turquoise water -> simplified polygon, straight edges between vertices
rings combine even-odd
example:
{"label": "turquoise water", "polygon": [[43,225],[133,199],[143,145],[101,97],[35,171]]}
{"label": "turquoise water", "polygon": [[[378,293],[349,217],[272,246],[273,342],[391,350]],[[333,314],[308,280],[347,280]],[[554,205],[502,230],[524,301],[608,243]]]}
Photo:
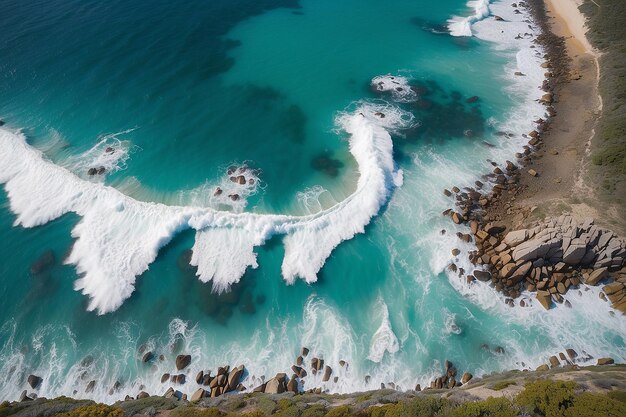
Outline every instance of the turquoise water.
{"label": "turquoise water", "polygon": [[[172,372],[175,352],[190,352],[194,357],[189,374],[227,364],[245,364],[249,371],[248,388],[259,382],[255,378],[288,370],[303,344],[327,361],[339,377],[338,383],[321,383],[321,377],[309,377],[305,387],[321,386],[335,392],[362,390],[392,381],[407,390],[441,372],[445,358],[476,375],[501,369],[535,367],[566,346],[592,354],[626,359],[625,320],[610,315],[594,290],[569,296],[574,309],[508,308],[491,288],[445,272],[450,261],[470,269],[464,256],[471,246],[459,243],[454,234],[458,229],[440,214],[453,203],[440,192],[447,186],[468,186],[491,167],[488,160],[504,161],[523,145],[521,135],[542,112],[534,102],[540,80],[512,80],[511,65],[538,69],[535,60],[522,61],[532,50],[494,41],[489,19],[476,25],[477,37],[454,37],[444,32],[450,16],[474,13],[462,1],[372,0],[222,1],[211,2],[97,1],[7,2],[0,20],[0,116],[12,133],[20,128],[30,144],[42,150],[47,158],[95,186],[104,183],[137,200],[242,213],[310,215],[351,198],[364,171],[337,115],[364,112],[374,103],[391,119],[395,115],[413,116],[411,124],[392,130],[394,168],[404,175],[362,233],[339,244],[317,274],[317,281],[286,283],[280,275],[286,249],[279,233],[256,248],[258,268],[251,268],[226,292],[216,295],[212,283],[201,283],[189,261],[196,237],[191,229],[169,234],[155,261],[137,278],[132,295],[113,311],[90,311],[90,298],[73,289],[79,274],[74,266],[65,262],[71,250],[98,253],[110,242],[84,250],[71,235],[81,216],[70,213],[49,222],[31,214],[34,228],[15,225],[19,213],[44,207],[30,190],[36,177],[13,190],[14,199],[24,195],[25,208],[15,209],[5,192],[0,193],[0,278],[0,399],[18,398],[31,372],[45,378],[38,395],[71,395],[111,402],[141,390],[160,395],[170,386],[159,382],[163,372]],[[255,172],[253,185],[239,189],[240,201],[212,197],[217,185],[229,192],[228,167],[246,165]],[[408,101],[372,90],[371,79],[388,74],[405,77],[418,93]],[[115,227],[133,231],[147,226],[140,214]],[[143,347],[166,358],[147,365],[139,361]],[[106,166],[105,176],[88,176],[87,168]],[[233,241],[210,238],[204,249]],[[497,131],[514,131],[516,140],[504,139]],[[454,246],[463,249],[462,259],[451,259]],[[95,392],[85,393],[87,381],[97,380]],[[303,248],[323,246],[324,241],[302,242]],[[108,394],[115,381],[121,381],[123,390]],[[246,255],[233,249],[231,264]],[[492,7],[510,11],[508,2],[498,2]],[[188,383],[180,389],[192,393],[196,384]],[[65,197],[49,196],[51,206]],[[347,360],[350,367],[340,369],[338,360]],[[105,149],[110,146],[116,150],[109,158]]]}

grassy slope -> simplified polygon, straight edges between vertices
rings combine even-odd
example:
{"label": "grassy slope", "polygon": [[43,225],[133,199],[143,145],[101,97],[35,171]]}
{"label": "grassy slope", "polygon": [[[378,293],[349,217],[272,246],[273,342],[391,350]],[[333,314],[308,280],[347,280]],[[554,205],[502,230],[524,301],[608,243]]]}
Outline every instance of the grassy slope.
{"label": "grassy slope", "polygon": [[626,206],[626,0],[585,0],[580,9],[587,17],[589,29],[587,36],[594,47],[600,51],[600,92],[603,102],[603,113],[596,130],[596,135],[592,143],[592,163],[591,174],[596,177],[600,196],[622,206]]}

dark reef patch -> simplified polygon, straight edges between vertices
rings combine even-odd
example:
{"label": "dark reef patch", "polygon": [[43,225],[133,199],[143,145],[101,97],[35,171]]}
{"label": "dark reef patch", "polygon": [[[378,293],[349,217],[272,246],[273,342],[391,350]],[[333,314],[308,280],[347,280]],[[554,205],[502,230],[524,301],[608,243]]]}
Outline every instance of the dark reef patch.
{"label": "dark reef patch", "polygon": [[437,35],[444,35],[449,34],[449,30],[447,24],[443,22],[439,22],[426,19],[419,17],[414,17],[410,19],[410,23],[418,27],[424,31]]}
{"label": "dark reef patch", "polygon": [[311,161],[311,166],[314,170],[322,172],[331,177],[337,177],[341,168],[343,168],[344,164],[341,160],[334,158],[330,152],[325,151],[315,157]]}

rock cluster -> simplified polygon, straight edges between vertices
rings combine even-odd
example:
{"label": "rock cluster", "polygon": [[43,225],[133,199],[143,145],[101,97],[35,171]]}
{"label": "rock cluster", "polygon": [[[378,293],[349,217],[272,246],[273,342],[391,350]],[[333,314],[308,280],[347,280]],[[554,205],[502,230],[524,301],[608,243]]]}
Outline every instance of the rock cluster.
{"label": "rock cluster", "polygon": [[[306,365],[306,359],[309,354],[309,349],[302,346],[300,354],[295,360],[295,364],[291,367],[292,373],[291,378],[287,379],[287,374],[283,373],[279,373],[273,378],[254,388],[253,392],[261,392],[277,394],[289,391],[295,393],[304,392],[305,379],[309,374],[313,375],[322,374],[322,382],[329,382],[333,373],[333,369],[324,363],[324,359],[313,356],[309,362],[308,371]],[[310,389],[306,392],[317,393],[321,393],[322,389],[319,387]],[[340,360],[339,365],[343,368],[348,366],[347,362]],[[336,384],[340,378],[336,376],[332,380]]]}
{"label": "rock cluster", "polygon": [[[231,368],[229,365],[217,368],[216,375],[212,375],[210,370],[206,371],[202,370],[196,374],[195,381],[201,387],[196,390],[190,399],[196,401],[202,398],[207,397],[215,398],[226,393],[245,390],[247,388],[241,384],[246,368],[242,365]],[[187,379],[185,374],[171,375],[166,373],[161,376],[161,383],[169,381],[175,384],[182,385],[186,383]],[[190,355],[178,355],[176,362],[176,366],[178,370],[185,369],[190,365],[191,359]],[[175,398],[182,399],[185,395],[176,390],[171,386],[166,392],[164,396],[167,398]]]}
{"label": "rock cluster", "polygon": [[[486,210],[502,204],[501,195],[506,192],[513,197],[522,191],[519,181],[521,170],[512,161],[506,161],[505,166],[499,167],[495,162],[493,172],[483,177],[492,184],[491,192],[482,192],[484,185],[480,180],[475,182],[476,187],[466,187],[462,190],[457,187],[443,190],[445,196],[456,198],[456,209],[448,209],[442,213],[450,218],[456,224],[468,224],[472,233],[457,232],[457,236],[464,242],[475,242],[478,249],[470,254],[470,261],[479,267],[473,271],[465,271],[452,263],[449,269],[470,281],[477,280],[489,282],[499,291],[508,296],[507,303],[512,306],[523,290],[536,292],[537,301],[548,310],[553,302],[564,303],[563,295],[571,288],[577,288],[579,284],[597,285],[601,280],[608,280],[611,275],[615,281],[604,287],[603,297],[611,302],[613,308],[626,314],[626,243],[610,231],[597,227],[591,218],[579,223],[570,216],[563,215],[555,219],[550,219],[530,229],[516,230],[504,235],[506,229],[498,215],[490,216]],[[530,140],[523,153],[516,155],[522,163],[529,163],[532,149],[541,145],[540,135],[546,122],[540,118],[537,122],[538,129],[529,133]],[[510,203],[505,203],[507,215],[514,214]],[[537,171],[530,169],[527,175],[538,176]],[[458,256],[459,250],[455,249],[452,256]],[[525,306],[528,302],[521,300],[520,305]]]}
{"label": "rock cluster", "polygon": [[[456,379],[458,375],[457,369],[450,361],[446,360],[444,364],[445,369],[445,373],[441,376],[437,378],[430,382],[430,386],[425,389],[450,389],[464,385],[468,383],[473,377],[472,373],[467,372],[463,373],[459,380]],[[416,392],[421,390],[419,383],[415,388]]]}
{"label": "rock cluster", "polygon": [[[554,219],[549,219],[533,228],[512,231],[504,235],[504,228],[491,224],[482,229],[474,225],[477,250],[470,253],[470,259],[474,264],[483,268],[473,271],[473,277],[479,280],[491,282],[495,288],[511,298],[516,298],[525,290],[536,292],[536,298],[546,309],[550,308],[552,301],[564,303],[563,295],[572,288],[577,288],[582,283],[589,285],[598,285],[601,281],[615,280],[603,288],[605,296],[611,302],[614,309],[626,314],[626,272],[624,268],[626,255],[626,242],[618,238],[610,231],[595,226],[592,219],[588,219],[581,223],[575,222],[571,216],[564,215]],[[507,300],[509,304],[513,305],[513,300]],[[522,301],[519,305],[526,306]]]}
{"label": "rock cluster", "polygon": [[[563,367],[565,366],[578,368],[577,363],[590,361],[593,357],[585,352],[583,350],[583,355],[579,356],[575,350],[567,348],[565,352],[560,352],[556,355],[550,356],[547,364],[543,364],[536,368],[536,371],[547,371],[552,368]],[[597,366],[601,366],[614,364],[614,359],[607,357],[603,358],[599,358],[596,363]]]}

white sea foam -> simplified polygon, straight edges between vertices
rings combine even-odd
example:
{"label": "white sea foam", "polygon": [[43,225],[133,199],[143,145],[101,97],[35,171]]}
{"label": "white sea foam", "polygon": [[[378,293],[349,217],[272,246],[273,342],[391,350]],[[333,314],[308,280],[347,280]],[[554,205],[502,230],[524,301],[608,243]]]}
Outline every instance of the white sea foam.
{"label": "white sea foam", "polygon": [[[296,194],[296,197],[302,211],[307,214],[314,214],[319,212],[323,210],[324,206],[321,200],[322,195],[326,196],[331,194],[323,186],[316,185]],[[333,205],[337,203],[331,196],[329,198],[333,200]]]}
{"label": "white sea foam", "polygon": [[378,76],[372,79],[371,84],[372,88],[379,92],[390,93],[395,102],[410,102],[415,101],[419,98],[416,93],[409,84],[409,80],[405,77],[393,75],[385,75],[383,76]]}
{"label": "white sea foam", "polygon": [[381,110],[378,106],[362,104],[355,113],[339,115],[338,123],[349,135],[350,151],[358,164],[360,175],[355,192],[339,204],[316,214],[303,217],[222,212],[207,208],[158,204],[137,201],[108,186],[83,180],[68,170],[47,160],[41,152],[29,146],[23,134],[0,130],[3,151],[0,157],[0,182],[5,184],[12,210],[16,215],[15,226],[32,227],[44,224],[69,212],[76,212],[82,218],[71,234],[77,239],[66,262],[75,265],[80,277],[74,286],[90,298],[88,308],[102,314],[115,310],[133,293],[136,276],[144,272],[157,256],[159,249],[168,243],[175,234],[190,227],[197,231],[191,264],[198,266],[198,274],[203,283],[213,280],[217,290],[224,290],[240,279],[248,266],[256,267],[256,256],[253,249],[275,234],[284,234],[285,255],[282,267],[284,279],[291,284],[298,277],[312,282],[334,248],[342,241],[364,232],[364,228],[387,200],[392,189],[401,184],[401,173],[394,168],[391,138],[385,127],[393,128],[397,122],[406,122],[406,117],[389,107],[383,109],[389,117],[381,118],[375,114]]}
{"label": "white sea foam", "polygon": [[[134,128],[120,132],[102,136],[94,146],[81,154],[77,155],[73,155],[58,163],[81,178],[89,178],[93,180],[104,180],[104,174],[111,174],[126,169],[127,163],[132,153],[140,148],[132,145],[129,141],[120,139],[120,137],[135,130]],[[104,169],[103,174],[89,175],[88,173],[90,169]]]}
{"label": "white sea foam", "polygon": [[476,0],[467,2],[467,6],[473,9],[474,14],[466,17],[454,16],[448,22],[448,27],[449,31],[452,36],[472,36],[472,25],[490,15],[490,0]]}
{"label": "white sea foam", "polygon": [[371,341],[368,359],[377,363],[381,362],[386,352],[392,354],[398,351],[400,348],[399,342],[392,328],[389,318],[389,314],[388,307],[381,298],[377,302],[378,306],[377,308],[380,312],[381,320],[381,324],[374,334]]}

